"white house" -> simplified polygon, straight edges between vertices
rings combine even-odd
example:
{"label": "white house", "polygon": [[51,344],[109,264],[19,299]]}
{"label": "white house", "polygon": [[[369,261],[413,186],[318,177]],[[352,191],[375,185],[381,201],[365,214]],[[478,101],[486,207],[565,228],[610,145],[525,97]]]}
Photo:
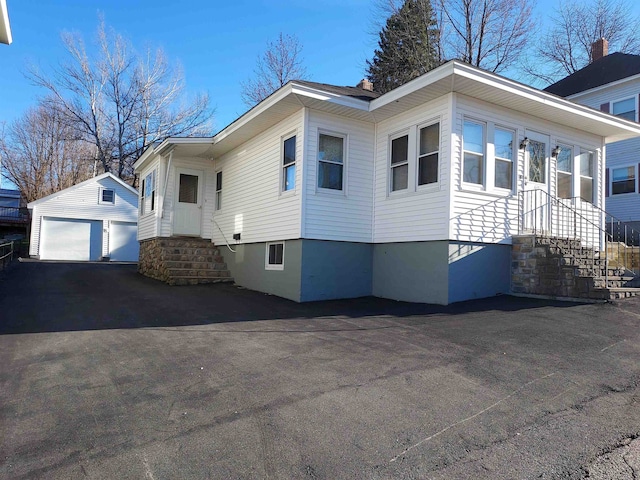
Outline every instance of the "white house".
{"label": "white house", "polygon": [[31,257],[47,260],[87,260],[137,261],[139,248],[136,236],[137,232],[137,191],[111,173],[106,173],[73,186],[28,204],[31,211],[32,222],[29,253]]}
{"label": "white house", "polygon": [[210,139],[170,138],[146,151],[134,166],[145,187],[140,191],[139,239],[141,243],[140,269],[155,260],[152,246],[169,237],[189,236],[209,239],[220,247],[233,278],[239,285],[299,301],[306,301],[372,295],[392,299],[443,304],[511,292],[511,237],[518,233],[534,208],[525,206],[556,197],[557,144],[569,148],[561,157],[574,166],[569,180],[582,203],[601,207],[604,203],[604,142],[640,136],[640,125],[589,108],[453,60],[382,96],[372,92],[365,81],[357,87],[340,87],[304,81],[291,81]]}
{"label": "white house", "polygon": [[[571,100],[635,122],[639,122],[640,78],[640,56],[620,53],[608,54],[608,44],[604,38],[593,44],[593,62],[582,69],[546,88],[545,90]],[[605,189],[606,193],[605,208],[608,213],[633,228],[636,232],[640,231],[640,137],[607,144]]]}

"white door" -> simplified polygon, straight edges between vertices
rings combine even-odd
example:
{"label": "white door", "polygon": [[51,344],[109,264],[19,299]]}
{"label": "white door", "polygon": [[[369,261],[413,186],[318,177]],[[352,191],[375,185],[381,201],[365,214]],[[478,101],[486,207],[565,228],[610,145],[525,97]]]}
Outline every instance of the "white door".
{"label": "white door", "polygon": [[550,136],[527,130],[524,135],[528,140],[525,150],[525,173],[523,227],[527,230],[542,233],[548,232],[551,206],[550,187]]}
{"label": "white door", "polygon": [[176,235],[201,236],[202,210],[202,186],[204,175],[203,171],[178,168],[176,170],[176,183],[175,187],[176,197],[173,219],[173,233]]}
{"label": "white door", "polygon": [[115,261],[130,261],[134,262],[138,261],[139,251],[139,244],[137,240],[137,224],[126,222],[111,222],[109,233],[109,242],[110,260]]}
{"label": "white door", "polygon": [[42,220],[40,236],[40,258],[46,260],[72,260],[77,261],[100,260],[102,253],[102,221],[55,218],[44,217]]}

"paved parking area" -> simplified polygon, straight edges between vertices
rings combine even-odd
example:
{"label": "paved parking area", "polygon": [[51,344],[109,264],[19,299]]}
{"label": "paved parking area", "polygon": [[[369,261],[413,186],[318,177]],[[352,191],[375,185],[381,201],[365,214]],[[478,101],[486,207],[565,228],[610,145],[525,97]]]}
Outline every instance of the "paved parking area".
{"label": "paved parking area", "polygon": [[92,479],[201,479],[205,478],[274,479],[634,478],[634,453],[640,450],[634,440],[640,433],[640,300],[632,299],[614,304],[581,305],[502,297],[444,307],[400,303],[371,298],[302,305],[228,285],[173,287],[139,276],[134,265],[19,263],[0,276],[0,478]]}

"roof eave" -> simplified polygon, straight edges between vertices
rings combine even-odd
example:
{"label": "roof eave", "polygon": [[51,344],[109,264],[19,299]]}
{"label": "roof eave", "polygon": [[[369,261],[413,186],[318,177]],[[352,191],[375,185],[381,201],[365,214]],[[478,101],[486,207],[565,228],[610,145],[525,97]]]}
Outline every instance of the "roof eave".
{"label": "roof eave", "polygon": [[6,5],[6,0],[0,0],[0,43],[6,44],[8,45],[12,43],[12,36],[9,19],[7,6]]}

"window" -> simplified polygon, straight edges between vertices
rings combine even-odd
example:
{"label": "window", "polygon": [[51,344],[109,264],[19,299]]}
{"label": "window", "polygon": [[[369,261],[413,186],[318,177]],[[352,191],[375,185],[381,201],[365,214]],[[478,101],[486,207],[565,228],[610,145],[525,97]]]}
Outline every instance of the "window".
{"label": "window", "polygon": [[318,159],[318,188],[337,190],[343,190],[344,143],[345,138],[339,136],[324,134],[319,134]]}
{"label": "window", "polygon": [[408,172],[409,168],[408,163],[408,143],[409,145],[408,135],[405,135],[391,140],[391,176],[391,191],[406,190],[408,187]]}
{"label": "window", "polygon": [[270,270],[284,270],[284,242],[279,242],[277,243],[267,243],[266,250],[266,256],[265,269]]}
{"label": "window", "polygon": [[496,127],[494,130],[495,164],[495,187],[511,190],[513,185],[513,157],[514,135],[513,131],[503,129]]}
{"label": "window", "polygon": [[296,162],[296,136],[293,136],[283,141],[283,180],[282,191],[287,191],[295,189]]}
{"label": "window", "polygon": [[419,144],[418,167],[418,185],[424,185],[438,182],[439,133],[439,123],[436,123],[425,127],[419,130]]}
{"label": "window", "polygon": [[149,213],[155,210],[156,179],[156,171],[154,170],[143,179],[141,194],[143,197],[141,200],[141,207],[140,205],[141,214]]}
{"label": "window", "polygon": [[483,184],[484,174],[483,170],[484,160],[484,125],[476,122],[465,120],[464,124],[463,139],[464,160],[463,169],[463,181],[468,183]]}
{"label": "window", "polygon": [[529,160],[528,179],[532,182],[541,183],[545,183],[546,175],[546,143],[533,140],[530,140],[527,149]]}
{"label": "window", "polygon": [[564,199],[572,198],[572,188],[573,156],[573,151],[570,147],[559,145],[560,150],[557,157],[557,177],[556,194],[558,198],[566,198]]}
{"label": "window", "polygon": [[[593,201],[593,190],[594,153],[589,151],[581,151],[580,158],[580,197],[585,201],[592,203]],[[635,184],[632,180],[632,192],[635,186]]]}
{"label": "window", "polygon": [[221,171],[216,173],[216,183],[215,204],[215,210],[220,210],[221,208],[222,183],[222,173]]}
{"label": "window", "polygon": [[630,98],[615,102],[612,102],[612,114],[632,121],[636,121],[636,105],[635,98]]}
{"label": "window", "polygon": [[100,198],[100,203],[105,204],[114,204],[115,202],[115,191],[112,189],[101,189]]}
{"label": "window", "polygon": [[631,167],[618,168],[612,169],[612,181],[611,190],[613,195],[628,193],[635,193],[635,166],[629,166]]}
{"label": "window", "polygon": [[198,176],[180,173],[179,178],[179,186],[178,201],[181,203],[198,204]]}

